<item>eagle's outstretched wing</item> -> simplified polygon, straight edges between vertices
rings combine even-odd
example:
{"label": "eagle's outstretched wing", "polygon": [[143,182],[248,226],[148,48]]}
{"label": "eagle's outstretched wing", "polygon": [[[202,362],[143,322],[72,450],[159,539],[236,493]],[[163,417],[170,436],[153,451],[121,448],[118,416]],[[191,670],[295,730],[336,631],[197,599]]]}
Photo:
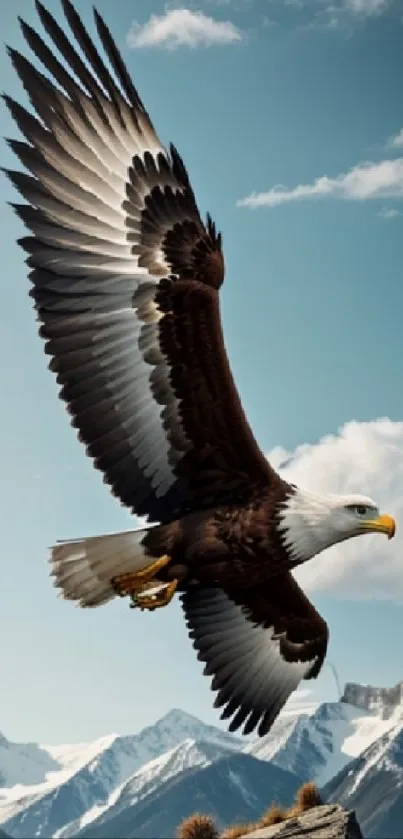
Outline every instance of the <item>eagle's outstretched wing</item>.
{"label": "eagle's outstretched wing", "polygon": [[20,240],[28,255],[33,297],[51,365],[82,441],[115,494],[136,513],[160,522],[226,499],[243,483],[268,483],[271,471],[246,421],[230,371],[222,337],[218,293],[225,272],[220,239],[210,218],[202,223],[185,167],[173,145],[168,153],[161,144],[104,22],[95,11],[96,27],[113,72],[108,69],[69,0],[62,0],[63,10],[84,60],[48,11],[37,1],[36,8],[53,47],[22,21],[23,36],[47,72],[43,74],[16,50],[8,49],[37,117],[9,97],[4,98],[26,141],[8,141],[29,174],[13,171],[8,175],[28,203],[14,207],[33,235]]}
{"label": "eagle's outstretched wing", "polygon": [[225,593],[222,589],[192,588],[181,596],[182,603],[190,637],[201,661],[205,662],[204,674],[213,677],[212,689],[218,692],[214,707],[223,707],[222,719],[232,718],[229,730],[234,731],[243,726],[243,733],[248,734],[256,728],[260,736],[267,733],[290,695],[302,680],[317,677],[326,655],[328,639],[328,627],[306,597],[291,574],[287,572],[258,587]]}

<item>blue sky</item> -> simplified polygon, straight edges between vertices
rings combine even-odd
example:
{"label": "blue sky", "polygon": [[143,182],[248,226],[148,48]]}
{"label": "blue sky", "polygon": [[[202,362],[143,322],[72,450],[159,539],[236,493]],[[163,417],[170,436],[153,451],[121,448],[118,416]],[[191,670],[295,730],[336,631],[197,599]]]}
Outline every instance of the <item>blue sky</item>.
{"label": "blue sky", "polygon": [[[262,448],[281,460],[296,449],[291,467],[301,482],[340,492],[352,488],[371,494],[391,513],[403,515],[402,259],[403,167],[403,25],[398,4],[384,0],[341,0],[338,7],[316,0],[235,0],[166,5],[155,0],[118,3],[102,0],[97,4],[117,40],[163,142],[174,141],[187,164],[202,211],[209,210],[223,233],[227,272],[222,302],[225,336],[234,374],[249,418]],[[215,723],[209,686],[189,645],[178,602],[158,614],[136,614],[120,601],[97,611],[83,612],[57,599],[48,577],[47,550],[56,540],[130,527],[130,517],[111,497],[74,436],[47,365],[30,306],[23,256],[15,241],[23,232],[6,203],[16,197],[3,179],[0,228],[3,268],[0,289],[0,348],[2,361],[1,464],[2,554],[0,566],[1,707],[0,728],[11,739],[57,742],[89,739],[111,731],[134,732],[175,705]],[[403,677],[398,649],[403,625],[403,552],[399,534],[392,545],[370,541],[321,556],[304,574],[309,592],[331,626],[330,657],[342,679],[391,685]],[[16,0],[2,14],[2,41],[21,49],[17,15],[36,20],[32,0]],[[24,96],[3,49],[0,53],[2,89],[24,103]],[[314,698],[335,699],[336,691],[329,667],[314,687]],[[17,134],[2,107],[1,135]],[[17,165],[4,143],[1,156],[4,167]],[[76,3],[93,32],[87,2]],[[62,18],[57,0],[48,0],[47,7]]]}

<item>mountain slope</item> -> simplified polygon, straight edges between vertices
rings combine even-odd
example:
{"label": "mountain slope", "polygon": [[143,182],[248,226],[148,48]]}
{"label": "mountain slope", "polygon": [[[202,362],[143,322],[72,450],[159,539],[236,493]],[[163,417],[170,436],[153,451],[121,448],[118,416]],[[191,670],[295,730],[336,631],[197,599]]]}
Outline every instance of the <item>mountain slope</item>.
{"label": "mountain slope", "polygon": [[323,794],[327,801],[337,801],[351,809],[355,810],[366,839],[401,839],[403,831],[403,723],[400,722],[369,746],[360,756],[346,767],[324,787]]}
{"label": "mountain slope", "polygon": [[0,732],[0,792],[4,788],[11,787],[17,784],[26,785],[32,785],[39,784],[46,779],[47,774],[60,769],[58,761],[43,747],[36,744],[20,744],[9,742]]}
{"label": "mountain slope", "polygon": [[322,786],[371,743],[393,726],[395,717],[384,719],[374,712],[342,702],[322,703],[311,716],[303,715],[293,720],[284,721],[282,729],[278,738],[273,737],[274,731],[261,740],[248,746],[247,750],[249,754],[271,760],[279,767],[295,773],[304,780],[313,780]]}
{"label": "mountain slope", "polygon": [[72,822],[57,833],[58,837],[75,837],[82,828],[96,820],[98,825],[106,819],[117,815],[128,807],[133,805],[172,778],[189,769],[208,765],[231,752],[216,743],[204,742],[198,742],[188,739],[178,746],[146,764],[139,769],[120,787],[115,790],[104,805],[96,805],[85,813],[83,817]]}
{"label": "mountain slope", "polygon": [[[196,718],[175,709],[155,724],[135,735],[127,736],[112,735],[89,744],[65,747],[36,747],[45,757],[41,773],[28,776],[38,781],[23,786],[19,776],[21,768],[15,760],[13,778],[15,786],[7,789],[3,787],[0,802],[0,822],[5,830],[10,832],[17,839],[34,836],[39,837],[52,836],[72,822],[78,820],[95,807],[108,806],[111,795],[127,781],[138,769],[176,746],[185,739],[208,741],[226,750],[239,748],[240,741],[226,732],[205,724]],[[7,777],[7,767],[0,764],[0,771]],[[25,764],[21,765],[26,774]]]}
{"label": "mountain slope", "polygon": [[247,821],[257,818],[274,799],[285,805],[290,804],[300,783],[299,777],[266,762],[242,753],[235,753],[221,759],[209,766],[185,771],[175,778],[165,783],[135,805],[127,807],[116,815],[112,806],[107,817],[102,823],[97,821],[77,835],[82,839],[107,839],[139,837],[143,839],[172,839],[181,820],[197,811],[211,814],[221,827],[235,821]]}
{"label": "mountain slope", "polygon": [[[297,725],[307,722],[311,714],[294,712],[295,713],[282,714],[278,717],[270,731],[264,737],[251,741],[244,747],[243,752],[262,760],[271,761],[282,751]],[[311,713],[314,713],[314,708]]]}

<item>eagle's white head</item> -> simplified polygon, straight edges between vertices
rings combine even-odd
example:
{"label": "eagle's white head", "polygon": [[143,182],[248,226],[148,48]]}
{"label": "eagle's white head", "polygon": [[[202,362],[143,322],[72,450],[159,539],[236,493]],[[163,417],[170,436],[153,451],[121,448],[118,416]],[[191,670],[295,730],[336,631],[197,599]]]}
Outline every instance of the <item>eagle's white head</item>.
{"label": "eagle's white head", "polygon": [[359,495],[347,495],[343,496],[329,495],[320,496],[294,487],[280,511],[278,528],[282,534],[283,542],[291,559],[297,563],[304,562],[325,549],[339,542],[361,535],[372,533],[384,533],[391,539],[395,533],[395,521],[390,515],[380,514],[378,507],[372,499]]}

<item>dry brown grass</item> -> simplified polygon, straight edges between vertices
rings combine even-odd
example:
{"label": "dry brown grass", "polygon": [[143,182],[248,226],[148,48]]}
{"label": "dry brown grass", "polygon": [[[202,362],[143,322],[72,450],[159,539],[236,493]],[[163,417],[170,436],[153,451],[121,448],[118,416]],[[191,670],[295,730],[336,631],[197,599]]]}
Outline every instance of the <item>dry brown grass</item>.
{"label": "dry brown grass", "polygon": [[294,803],[290,808],[285,809],[273,803],[264,815],[254,823],[235,824],[226,828],[219,834],[216,825],[210,817],[200,814],[196,814],[182,822],[177,831],[178,839],[238,839],[256,829],[281,823],[287,819],[298,815],[323,803],[316,785],[312,782],[307,782],[300,787],[296,794]]}
{"label": "dry brown grass", "polygon": [[255,823],[244,823],[242,824],[237,824],[226,828],[220,835],[220,839],[239,839],[239,837],[245,836],[253,830],[259,826]]}
{"label": "dry brown grass", "polygon": [[289,816],[296,816],[314,807],[319,806],[323,803],[316,785],[312,782],[307,782],[300,787],[296,795],[295,803],[289,811]]}
{"label": "dry brown grass", "polygon": [[265,814],[259,819],[257,827],[266,827],[283,822],[287,817],[288,814],[286,809],[280,807],[276,804],[272,804]]}
{"label": "dry brown grass", "polygon": [[219,833],[214,821],[211,817],[198,813],[196,813],[183,821],[177,829],[177,835],[178,839],[219,839]]}

